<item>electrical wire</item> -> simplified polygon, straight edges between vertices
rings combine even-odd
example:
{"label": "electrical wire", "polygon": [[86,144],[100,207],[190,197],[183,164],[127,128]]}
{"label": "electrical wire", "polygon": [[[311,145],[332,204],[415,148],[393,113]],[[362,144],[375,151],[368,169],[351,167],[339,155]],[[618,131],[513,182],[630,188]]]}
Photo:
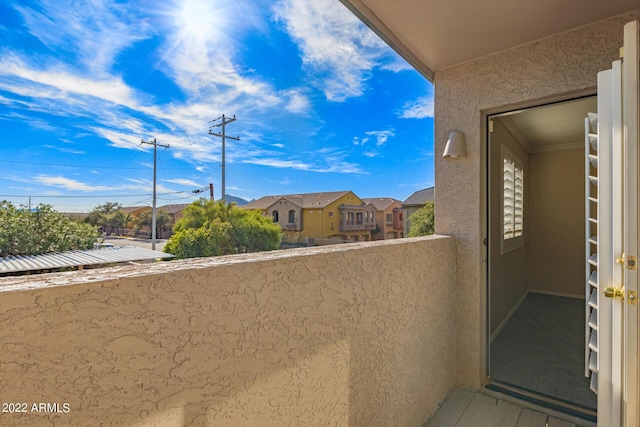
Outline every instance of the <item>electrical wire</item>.
{"label": "electrical wire", "polygon": [[[117,166],[106,166],[82,165],[59,164],[55,163],[44,163],[34,162],[20,161],[0,160],[0,163],[19,164],[25,164],[41,166],[52,166],[67,167],[85,169],[112,169]],[[123,169],[132,170],[137,170],[148,169],[148,167],[121,167],[118,169],[125,170]],[[168,170],[177,169],[182,169],[180,168],[164,168]]]}

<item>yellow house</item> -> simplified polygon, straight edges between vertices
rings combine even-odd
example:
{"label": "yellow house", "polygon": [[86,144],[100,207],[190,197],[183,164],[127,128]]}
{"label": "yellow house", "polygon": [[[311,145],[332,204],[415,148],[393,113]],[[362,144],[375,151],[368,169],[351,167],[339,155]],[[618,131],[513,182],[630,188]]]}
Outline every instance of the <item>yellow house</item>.
{"label": "yellow house", "polygon": [[280,225],[285,235],[315,238],[320,239],[335,239],[355,241],[367,241],[371,239],[371,233],[375,228],[375,207],[366,203],[351,191],[339,191],[335,192],[323,192],[292,195],[282,195],[266,196],[249,203],[244,208],[261,210],[263,215],[272,217],[274,222]]}

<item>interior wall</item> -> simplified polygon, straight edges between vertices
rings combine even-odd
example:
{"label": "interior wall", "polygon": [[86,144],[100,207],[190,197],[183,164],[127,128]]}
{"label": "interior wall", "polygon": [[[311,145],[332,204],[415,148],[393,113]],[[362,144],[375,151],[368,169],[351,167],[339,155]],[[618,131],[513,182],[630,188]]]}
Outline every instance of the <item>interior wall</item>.
{"label": "interior wall", "polygon": [[[528,275],[529,269],[528,244],[527,244],[529,232],[528,225],[528,199],[529,177],[528,154],[497,118],[493,123],[493,131],[490,135],[489,149],[490,179],[490,235],[489,239],[490,251],[489,261],[490,269],[490,332],[492,336],[508,317],[515,307],[528,291],[529,285]],[[502,221],[502,185],[503,181],[502,168],[502,146],[506,147],[522,162],[524,169],[524,226],[523,230],[524,246],[502,254],[501,247]]]}
{"label": "interior wall", "polygon": [[530,154],[529,159],[530,178],[529,183],[529,290],[584,298],[585,269],[584,264],[584,246],[585,238],[584,215],[585,208],[584,199],[585,195],[584,176],[584,149],[572,149],[558,151],[535,153]]}

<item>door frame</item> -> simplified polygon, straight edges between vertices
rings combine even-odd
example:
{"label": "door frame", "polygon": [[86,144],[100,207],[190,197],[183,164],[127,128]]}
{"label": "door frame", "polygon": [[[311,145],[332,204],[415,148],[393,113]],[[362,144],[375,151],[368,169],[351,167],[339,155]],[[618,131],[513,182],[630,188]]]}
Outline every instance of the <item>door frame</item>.
{"label": "door frame", "polygon": [[489,212],[490,203],[489,196],[489,141],[490,137],[489,128],[489,120],[498,115],[516,112],[523,110],[561,103],[588,97],[597,96],[597,85],[583,89],[552,95],[547,97],[527,100],[512,104],[481,110],[480,115],[481,144],[480,151],[481,160],[480,165],[480,186],[481,196],[480,229],[481,233],[479,242],[481,289],[481,336],[481,372],[483,385],[494,390],[499,389],[513,395],[519,400],[535,401],[540,405],[567,413],[589,418],[592,414],[586,414],[579,408],[566,406],[560,402],[507,387],[492,382],[490,375],[491,350],[490,321],[490,285],[489,230],[490,217]]}
{"label": "door frame", "polygon": [[[624,26],[623,88],[625,93],[632,93],[636,96],[624,97],[623,111],[624,125],[635,122],[635,126],[626,126],[626,136],[624,146],[627,161],[624,193],[629,206],[625,210],[625,228],[628,235],[634,235],[635,239],[625,239],[624,249],[626,254],[638,256],[638,243],[640,239],[640,229],[638,209],[640,178],[638,169],[640,165],[640,81],[640,21],[633,21]],[[623,358],[623,404],[622,413],[624,427],[640,427],[639,401],[640,397],[640,380],[639,376],[640,368],[640,309],[639,305],[632,306],[625,301],[625,314]],[[624,272],[624,282],[627,299],[630,291],[640,294],[640,288],[638,271],[626,268]],[[629,141],[635,142],[629,145]]]}

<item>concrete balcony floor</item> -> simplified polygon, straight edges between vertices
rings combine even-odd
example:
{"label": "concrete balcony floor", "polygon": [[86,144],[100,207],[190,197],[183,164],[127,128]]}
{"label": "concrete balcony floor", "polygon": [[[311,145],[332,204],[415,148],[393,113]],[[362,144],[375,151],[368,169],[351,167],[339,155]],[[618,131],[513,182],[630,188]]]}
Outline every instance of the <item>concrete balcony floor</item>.
{"label": "concrete balcony floor", "polygon": [[558,413],[551,415],[544,408],[534,407],[525,407],[520,405],[514,400],[507,401],[489,392],[458,389],[450,395],[426,425],[426,427],[592,427],[596,425],[587,421],[576,420]]}

